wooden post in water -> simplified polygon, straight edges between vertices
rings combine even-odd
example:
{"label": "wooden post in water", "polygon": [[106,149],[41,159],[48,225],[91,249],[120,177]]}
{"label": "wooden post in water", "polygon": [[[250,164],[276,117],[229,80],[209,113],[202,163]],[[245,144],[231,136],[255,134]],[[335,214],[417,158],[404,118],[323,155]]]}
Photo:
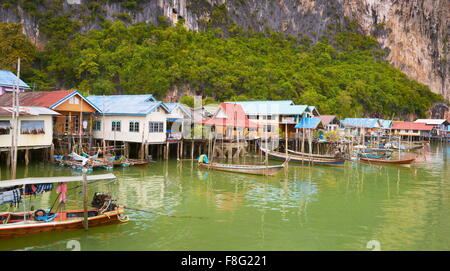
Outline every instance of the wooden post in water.
{"label": "wooden post in water", "polygon": [[85,168],[82,169],[83,183],[83,205],[84,215],[83,213],[84,218],[83,222],[83,226],[85,230],[88,230],[88,208],[87,210],[88,204],[88,188],[87,177],[86,172],[87,174],[87,169]]}
{"label": "wooden post in water", "polygon": [[14,129],[12,134],[12,138],[11,159],[12,159],[11,164],[11,177],[12,179],[16,179],[17,160],[18,152],[19,120],[19,104],[20,106],[19,99],[19,86],[20,68],[21,60],[22,59],[18,58],[17,69],[16,82],[16,86],[13,90],[13,105],[12,103],[13,109],[13,127]]}
{"label": "wooden post in water", "polygon": [[287,121],[285,124],[285,149],[286,159],[287,161],[288,151],[288,142],[287,127]]}

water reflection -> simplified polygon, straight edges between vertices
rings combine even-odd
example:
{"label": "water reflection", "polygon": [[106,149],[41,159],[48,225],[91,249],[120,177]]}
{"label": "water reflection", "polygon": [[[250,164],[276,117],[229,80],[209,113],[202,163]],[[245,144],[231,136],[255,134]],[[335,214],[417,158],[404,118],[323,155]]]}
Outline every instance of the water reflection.
{"label": "water reflection", "polygon": [[[116,168],[113,172],[119,179],[116,183],[100,182],[90,185],[89,191],[91,195],[96,191],[109,192],[118,197],[121,204],[136,208],[178,215],[201,216],[207,219],[175,218],[129,210],[130,223],[89,229],[87,233],[82,230],[4,240],[0,241],[0,249],[51,250],[66,250],[66,243],[70,240],[80,240],[83,249],[105,250],[260,250],[365,250],[368,240],[380,240],[383,250],[416,249],[448,249],[450,242],[450,221],[449,146],[436,145],[416,152],[418,163],[409,167],[376,165],[347,162],[343,168],[300,166],[292,166],[273,177],[256,176],[197,169],[195,162],[160,161],[147,167]],[[75,175],[80,173],[67,168],[41,163],[33,163],[27,168],[19,168],[18,177]],[[55,191],[36,197],[26,198],[26,206],[50,208],[56,197]],[[80,189],[71,184],[69,198],[75,201],[81,201]],[[9,173],[2,167],[0,178],[7,179]],[[77,208],[77,202],[69,202],[66,208]],[[0,206],[0,211],[8,210],[8,206]],[[101,170],[94,173],[105,173]]]}

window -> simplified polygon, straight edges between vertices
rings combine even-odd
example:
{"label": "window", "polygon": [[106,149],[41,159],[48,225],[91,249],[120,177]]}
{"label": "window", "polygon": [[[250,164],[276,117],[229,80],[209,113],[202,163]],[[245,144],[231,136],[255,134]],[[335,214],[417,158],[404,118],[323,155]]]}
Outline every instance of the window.
{"label": "window", "polygon": [[262,116],[263,118],[263,120],[272,120],[273,118],[273,116],[271,115],[266,115]]}
{"label": "window", "polygon": [[77,134],[79,130],[79,120],[78,115],[74,115],[76,116],[72,116],[74,123],[74,130]]}
{"label": "window", "polygon": [[101,120],[95,120],[93,124],[93,130],[96,131],[100,131],[101,129]]}
{"label": "window", "polygon": [[256,115],[250,115],[249,114],[248,119],[255,120],[259,119],[258,118],[258,116]]}
{"label": "window", "polygon": [[249,127],[249,132],[256,132],[257,130],[257,128],[255,127]]}
{"label": "window", "polygon": [[112,131],[115,131],[120,132],[121,130],[121,121],[112,121]]}
{"label": "window", "polygon": [[12,127],[10,121],[2,120],[0,122],[0,135],[5,135],[10,134],[10,130]]}
{"label": "window", "polygon": [[129,124],[129,132],[139,132],[139,122],[137,121],[130,121]]}
{"label": "window", "polygon": [[44,121],[43,120],[33,121],[27,121],[23,120],[22,122],[21,120],[21,134],[45,134],[44,123]]}
{"label": "window", "polygon": [[418,130],[413,130],[413,133],[418,133]]}
{"label": "window", "polygon": [[264,127],[263,131],[265,132],[269,132],[269,133],[274,131],[273,126],[271,125],[264,125]]}
{"label": "window", "polygon": [[69,132],[69,118],[70,117],[66,116],[65,121],[64,130],[65,132]]}
{"label": "window", "polygon": [[164,126],[163,122],[149,122],[149,133],[163,133],[164,131]]}
{"label": "window", "polygon": [[69,100],[69,104],[79,104],[79,98],[75,96],[72,96]]}

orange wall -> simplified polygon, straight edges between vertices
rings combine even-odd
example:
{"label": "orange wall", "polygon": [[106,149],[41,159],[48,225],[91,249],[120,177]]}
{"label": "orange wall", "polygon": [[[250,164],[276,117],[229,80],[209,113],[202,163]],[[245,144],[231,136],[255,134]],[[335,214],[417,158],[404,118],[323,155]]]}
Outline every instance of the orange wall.
{"label": "orange wall", "polygon": [[78,95],[74,95],[79,99],[79,104],[71,104],[69,103],[70,99],[67,100],[53,109],[56,111],[60,111],[83,112],[96,112],[96,109],[94,108],[85,101]]}

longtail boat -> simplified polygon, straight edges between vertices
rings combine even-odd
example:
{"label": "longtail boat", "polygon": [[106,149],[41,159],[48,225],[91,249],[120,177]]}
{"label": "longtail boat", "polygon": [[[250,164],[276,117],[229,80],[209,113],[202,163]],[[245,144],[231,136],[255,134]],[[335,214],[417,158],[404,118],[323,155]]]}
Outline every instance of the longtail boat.
{"label": "longtail boat", "polygon": [[267,154],[270,159],[277,160],[289,160],[289,163],[302,163],[314,165],[333,166],[340,166],[344,164],[345,163],[345,159],[340,157],[328,158],[324,158],[296,155],[289,154],[273,151],[271,151],[261,148],[261,150],[264,154],[267,153]]}
{"label": "longtail boat", "polygon": [[[35,211],[15,212],[4,212],[0,213],[0,239],[5,239],[41,233],[55,232],[79,229],[84,227],[85,215],[84,210],[63,210],[61,208],[53,211],[40,209]],[[106,225],[122,223],[128,221],[128,217],[124,216],[124,207],[117,205],[115,200],[109,194],[95,193],[91,204],[92,208],[86,208],[87,212],[86,218],[88,227],[92,227]],[[26,190],[26,185],[47,185],[55,183],[82,182],[84,176],[72,176],[68,177],[30,178],[4,181],[0,181],[0,187],[2,190],[11,189],[17,190],[22,188],[22,192]],[[103,175],[94,175],[86,176],[86,181],[108,180],[117,178],[112,174],[105,174]]]}
{"label": "longtail boat", "polygon": [[386,153],[384,154],[379,154],[363,153],[358,153],[358,156],[364,158],[379,159],[388,158],[392,155]]}
{"label": "longtail boat", "polygon": [[243,165],[231,164],[209,163],[199,163],[198,166],[202,168],[212,169],[237,173],[241,173],[259,175],[272,176],[278,173],[281,169],[285,167],[285,163],[278,165],[269,166],[257,165]]}
{"label": "longtail boat", "polygon": [[313,154],[298,152],[299,151],[288,150],[288,153],[299,156],[305,156],[317,158],[323,158],[334,159],[339,156],[337,156],[328,154]]}
{"label": "longtail boat", "polygon": [[403,159],[384,159],[370,158],[360,157],[359,160],[363,162],[372,163],[391,164],[412,164],[415,160],[415,158]]}

